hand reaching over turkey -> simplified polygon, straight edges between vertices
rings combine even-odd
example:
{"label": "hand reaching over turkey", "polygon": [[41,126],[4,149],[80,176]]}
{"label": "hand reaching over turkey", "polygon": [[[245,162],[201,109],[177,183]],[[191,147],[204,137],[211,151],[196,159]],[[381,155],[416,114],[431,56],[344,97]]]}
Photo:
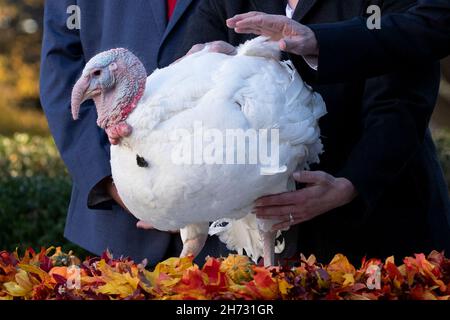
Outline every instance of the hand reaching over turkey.
{"label": "hand reaching over turkey", "polygon": [[336,178],[322,171],[303,171],[294,173],[293,177],[296,181],[308,185],[304,188],[293,192],[289,192],[260,198],[255,203],[255,207],[253,211],[259,219],[270,219],[281,218],[284,222],[274,225],[273,229],[278,230],[285,229],[292,225],[298,224],[312,219],[331,210],[344,205],[352,201],[357,195],[356,190],[351,182],[344,178]]}
{"label": "hand reaching over turkey", "polygon": [[319,52],[318,42],[314,33],[310,28],[295,21],[285,16],[279,15],[271,15],[260,12],[250,12],[237,15],[227,20],[227,26],[233,29],[238,33],[249,33],[258,35],[269,36],[271,40],[278,41],[281,50],[290,53],[302,56],[317,56]]}

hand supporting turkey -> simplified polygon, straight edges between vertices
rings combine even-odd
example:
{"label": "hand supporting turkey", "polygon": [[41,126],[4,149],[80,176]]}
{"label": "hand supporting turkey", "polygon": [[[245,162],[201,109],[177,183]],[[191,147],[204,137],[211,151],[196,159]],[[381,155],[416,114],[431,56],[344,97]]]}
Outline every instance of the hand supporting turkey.
{"label": "hand supporting turkey", "polygon": [[[120,206],[127,212],[131,214],[131,213],[123,202],[123,201],[120,196],[115,185],[114,184],[112,177],[108,177],[102,181],[103,186],[110,197]],[[155,229],[154,226],[149,223],[145,222],[146,221],[139,220],[136,224],[137,229],[151,230]],[[177,230],[173,230],[175,231],[169,231],[169,233],[175,233],[173,234],[180,232]]]}
{"label": "hand supporting turkey", "polygon": [[336,178],[331,175],[321,171],[303,171],[294,173],[293,177],[297,182],[306,184],[305,188],[292,192],[288,192],[276,195],[263,197],[257,200],[253,212],[258,218],[265,219],[270,219],[281,218],[282,222],[273,226],[273,230],[280,230],[285,229],[292,225],[298,224],[312,219],[331,210],[344,205],[350,202],[358,195],[353,185],[348,179],[342,178]]}
{"label": "hand supporting turkey", "polygon": [[223,53],[221,54],[232,55],[236,55],[237,51],[235,47],[228,43],[223,41],[213,41],[215,42],[211,42],[202,44],[197,44],[192,47],[188,52],[186,56],[196,53],[205,49],[206,47],[208,50],[208,52]]}
{"label": "hand supporting turkey", "polygon": [[279,15],[271,15],[260,12],[250,12],[237,15],[227,20],[227,26],[233,29],[238,33],[262,35],[270,37],[271,40],[278,41],[281,50],[290,53],[306,57],[319,55],[319,46],[315,34],[310,28],[295,21],[285,16]]}

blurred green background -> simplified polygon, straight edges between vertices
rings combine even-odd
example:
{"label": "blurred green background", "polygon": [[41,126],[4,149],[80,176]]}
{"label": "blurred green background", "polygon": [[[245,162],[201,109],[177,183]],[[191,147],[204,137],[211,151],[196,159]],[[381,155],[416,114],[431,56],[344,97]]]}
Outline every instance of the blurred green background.
{"label": "blurred green background", "polygon": [[[13,250],[17,247],[25,248],[30,246],[37,249],[41,246],[60,245],[67,250],[72,249],[78,254],[83,255],[84,251],[68,243],[63,237],[63,231],[70,194],[70,180],[49,133],[45,118],[40,108],[38,88],[40,46],[42,31],[43,0],[0,0],[0,249]],[[450,58],[442,61],[443,77],[439,102],[431,125],[439,151],[445,173],[450,184]]]}

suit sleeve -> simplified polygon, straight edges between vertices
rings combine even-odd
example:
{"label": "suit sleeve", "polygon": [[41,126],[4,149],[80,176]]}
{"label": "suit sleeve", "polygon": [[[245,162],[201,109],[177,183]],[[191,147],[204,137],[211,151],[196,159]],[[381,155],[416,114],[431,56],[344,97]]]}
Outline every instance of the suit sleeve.
{"label": "suit sleeve", "polygon": [[385,189],[399,178],[403,171],[422,144],[427,130],[429,121],[435,105],[439,88],[439,67],[437,63],[429,66],[419,67],[412,71],[402,72],[368,80],[366,85],[362,112],[361,137],[352,151],[343,169],[336,175],[348,179],[353,183],[369,210],[374,208]]}
{"label": "suit sleeve", "polygon": [[228,41],[228,33],[229,31],[225,24],[226,17],[225,10],[221,1],[205,0],[200,3],[190,20],[187,26],[187,32],[185,38],[185,40],[182,45],[181,54],[184,56],[194,45],[199,44],[222,40],[223,41]]}
{"label": "suit sleeve", "polygon": [[369,30],[365,19],[361,17],[347,21],[335,23],[315,25],[310,26],[315,33],[320,47],[319,66],[317,81],[323,83],[340,82],[357,78],[367,78],[387,73],[402,67],[414,67],[418,65],[425,65],[431,61],[438,60],[450,54],[450,0],[420,0],[417,4],[405,12],[387,14],[382,17],[381,29]]}
{"label": "suit sleeve", "polygon": [[69,16],[66,9],[71,5],[76,5],[76,1],[62,0],[48,0],[45,5],[44,22],[44,29],[40,80],[40,88],[41,102],[49,123],[50,129],[63,159],[70,173],[74,184],[81,193],[86,196],[86,206],[88,201],[88,196],[92,189],[103,179],[111,175],[109,145],[106,136],[96,124],[97,115],[93,103],[87,102],[81,107],[80,120],[74,121],[71,116],[70,107],[71,91],[85,64],[85,60],[79,35],[79,30],[70,30],[65,23]]}

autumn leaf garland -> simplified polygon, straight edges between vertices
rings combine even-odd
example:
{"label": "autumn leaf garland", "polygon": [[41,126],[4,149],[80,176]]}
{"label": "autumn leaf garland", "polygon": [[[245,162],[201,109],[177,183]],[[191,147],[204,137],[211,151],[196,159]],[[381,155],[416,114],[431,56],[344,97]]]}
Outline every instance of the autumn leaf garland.
{"label": "autumn leaf garland", "polygon": [[299,258],[297,267],[291,268],[281,267],[265,268],[254,264],[245,256],[231,255],[226,258],[207,258],[202,268],[194,264],[192,257],[180,258],[171,258],[160,263],[151,271],[145,268],[145,264],[137,264],[127,258],[115,259],[107,252],[100,257],[89,258],[82,262],[70,252],[66,253],[54,247],[35,252],[29,248],[21,257],[18,252],[0,252],[0,300],[23,299],[79,300],[84,299],[130,300],[159,299],[210,299],[314,300],[450,300],[450,260],[440,253],[434,251],[427,256],[420,254],[403,259],[403,264],[397,266],[393,256],[383,262],[377,259],[363,260],[360,268],[356,269],[344,255],[337,254],[328,265],[319,264],[314,256]]}

